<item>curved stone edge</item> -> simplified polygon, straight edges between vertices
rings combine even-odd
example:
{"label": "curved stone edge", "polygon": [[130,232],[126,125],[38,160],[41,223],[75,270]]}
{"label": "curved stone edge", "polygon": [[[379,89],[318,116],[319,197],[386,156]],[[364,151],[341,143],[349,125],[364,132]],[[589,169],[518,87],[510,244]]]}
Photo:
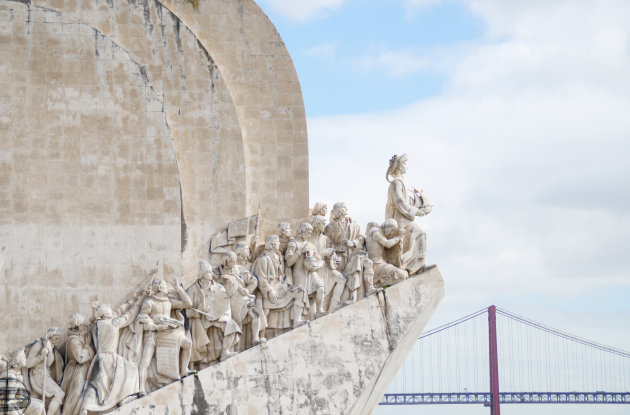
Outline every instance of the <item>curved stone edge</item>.
{"label": "curved stone edge", "polygon": [[365,415],[373,411],[445,293],[443,281],[437,267],[384,291],[307,324],[201,371],[196,375],[185,378],[117,409],[114,413],[141,415],[146,414],[183,415],[204,413],[309,414],[340,414]]}
{"label": "curved stone edge", "polygon": [[[157,0],[184,22],[208,51],[221,72],[235,104],[242,130],[246,172],[247,215],[256,213],[260,201],[262,214],[260,229],[262,234],[274,232],[277,222],[285,220],[299,222],[308,218],[308,142],[304,104],[300,85],[295,67],[283,40],[268,17],[253,0],[205,0],[199,1]],[[269,147],[278,150],[270,152]]]}

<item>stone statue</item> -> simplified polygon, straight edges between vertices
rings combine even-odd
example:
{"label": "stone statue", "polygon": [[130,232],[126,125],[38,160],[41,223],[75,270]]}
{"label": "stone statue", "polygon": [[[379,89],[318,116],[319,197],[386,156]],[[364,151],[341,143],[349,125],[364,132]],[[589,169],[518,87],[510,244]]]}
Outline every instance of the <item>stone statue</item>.
{"label": "stone statue", "polygon": [[186,314],[190,321],[192,344],[191,362],[199,368],[204,367],[217,359],[224,360],[236,354],[233,350],[238,341],[241,330],[237,323],[231,318],[231,312],[230,299],[224,287],[214,279],[212,266],[208,262],[203,261],[199,262],[199,279],[187,291],[192,301],[192,307],[186,310]]}
{"label": "stone statue", "polygon": [[56,347],[59,343],[61,338],[61,331],[57,328],[51,328],[46,333],[44,337],[35,341],[28,352],[25,367],[29,369],[25,384],[30,390],[47,403],[48,407],[46,413],[50,415],[56,415],[60,413],[61,406],[65,395],[59,384],[62,378],[63,372],[63,360]]}
{"label": "stone statue", "polygon": [[[142,353],[139,369],[139,382],[140,395],[145,394],[150,386],[155,389],[173,380],[193,373],[187,368],[190,360],[192,341],[186,337],[184,329],[184,319],[180,312],[176,319],[171,317],[171,312],[175,310],[181,310],[192,306],[192,302],[179,280],[174,282],[174,295],[170,295],[166,282],[161,279],[154,279],[151,285],[152,294],[143,300],[137,319],[144,324],[144,333]],[[148,386],[148,370],[155,356],[155,371],[150,378],[152,384]]]}
{"label": "stone statue", "polygon": [[[323,261],[318,260],[317,250],[313,244],[308,241],[313,229],[311,225],[305,222],[298,227],[296,234],[296,238],[290,241],[287,248],[285,259],[287,266],[291,267],[294,288],[304,290],[304,294],[295,300],[292,313],[293,327],[304,324],[302,317],[303,313],[307,315],[312,314],[316,317],[325,313],[323,309],[324,291],[324,285],[317,272],[323,265]],[[310,302],[309,297],[314,293],[314,310],[310,310]]]}
{"label": "stone statue", "polygon": [[381,287],[394,284],[408,278],[408,274],[406,270],[397,267],[387,262],[384,257],[385,252],[396,246],[402,245],[402,237],[398,231],[398,223],[393,219],[387,219],[381,227],[376,222],[371,222],[367,225],[366,234],[366,245],[369,256],[373,263],[373,268],[375,273],[374,282],[376,286]]}
{"label": "stone statue", "polygon": [[79,415],[85,415],[89,412],[102,412],[114,407],[128,397],[138,393],[138,367],[117,353],[120,329],[129,325],[138,311],[140,302],[138,299],[129,310],[121,314],[118,309],[119,317],[114,317],[114,312],[109,304],[100,304],[94,301],[92,305],[95,310],[95,320],[93,324],[93,341],[96,353],[88,372],[87,381],[84,385]]}
{"label": "stone statue", "polygon": [[365,237],[361,234],[359,224],[347,215],[347,208],[344,202],[338,202],[333,205],[331,212],[331,221],[326,227],[326,235],[330,238],[332,247],[340,258],[340,268],[346,278],[347,287],[350,294],[348,304],[356,301],[358,291],[363,283],[366,296],[377,291],[373,285],[373,275],[372,262],[368,257],[365,248]]}
{"label": "stone statue", "polygon": [[[262,298],[258,289],[258,280],[251,271],[252,266],[251,259],[251,250],[249,245],[244,242],[240,242],[235,245],[235,253],[237,256],[237,265],[238,273],[245,285],[245,287],[249,293],[256,296],[255,304],[260,320],[260,334],[268,327],[265,313],[264,313],[262,306]],[[241,337],[241,343],[238,351],[243,350],[252,346],[252,339],[246,335]],[[246,334],[251,332],[248,327],[242,327],[243,332]]]}
{"label": "stone statue", "polygon": [[325,303],[328,303],[327,310],[329,312],[334,311],[342,306],[341,299],[346,283],[346,279],[342,273],[338,270],[340,260],[331,246],[330,239],[324,234],[326,226],[326,220],[324,215],[316,215],[311,218],[311,224],[313,228],[313,232],[309,240],[315,247],[318,254],[323,260],[323,267],[317,272],[324,284],[324,293]]}
{"label": "stone statue", "polygon": [[62,415],[76,415],[79,411],[79,403],[83,387],[87,378],[88,369],[95,354],[92,348],[83,316],[77,313],[72,313],[69,318],[69,326],[66,344],[66,361],[61,387],[65,394]]}
{"label": "stone statue", "polygon": [[323,216],[325,219],[327,212],[328,208],[326,203],[320,202],[316,202],[313,207],[311,211],[311,216]]}
{"label": "stone statue", "polygon": [[[22,373],[26,367],[26,355],[24,349],[22,348],[12,353],[8,359],[2,356],[3,361],[1,362],[0,367],[2,370],[0,377],[5,377],[22,382],[24,381]],[[29,404],[23,412],[18,408],[10,409],[5,413],[8,415],[45,415],[46,413],[43,402],[31,395]],[[7,403],[17,398],[16,396],[17,390],[5,391],[6,395],[4,397]],[[1,367],[3,363],[5,367]]]}
{"label": "stone statue", "polygon": [[426,235],[420,225],[414,221],[417,216],[423,216],[431,213],[432,207],[422,192],[406,184],[404,180],[404,175],[407,170],[407,153],[400,156],[395,155],[390,159],[386,179],[390,183],[388,193],[385,216],[396,220],[400,229],[404,232],[403,247],[400,259],[399,267],[407,270],[411,276],[422,271],[426,263]]}
{"label": "stone statue", "polygon": [[264,330],[265,326],[261,324],[261,316],[256,305],[256,297],[248,291],[243,280],[239,275],[239,270],[237,264],[237,257],[234,252],[228,251],[224,256],[221,268],[221,274],[222,282],[230,299],[232,317],[242,330],[244,324],[251,323],[251,332],[252,344],[256,345],[267,340],[259,335],[260,330]]}
{"label": "stone statue", "polygon": [[277,227],[278,228],[280,245],[280,254],[285,255],[288,244],[293,238],[292,236],[292,232],[290,223],[286,222],[280,222]]}
{"label": "stone statue", "polygon": [[254,293],[254,292],[258,286],[258,282],[251,270],[252,265],[250,261],[251,251],[249,246],[244,242],[240,242],[235,245],[235,253],[237,257],[237,261],[236,266],[239,274],[245,285],[245,287],[250,293]]}
{"label": "stone statue", "polygon": [[265,250],[254,262],[252,269],[259,282],[259,289],[262,299],[262,305],[268,325],[267,330],[268,334],[272,329],[277,333],[283,330],[291,328],[291,312],[295,299],[303,296],[304,291],[299,289],[293,289],[292,284],[292,280],[285,278],[283,259],[279,253],[280,245],[279,237],[276,235],[268,235],[265,240]]}

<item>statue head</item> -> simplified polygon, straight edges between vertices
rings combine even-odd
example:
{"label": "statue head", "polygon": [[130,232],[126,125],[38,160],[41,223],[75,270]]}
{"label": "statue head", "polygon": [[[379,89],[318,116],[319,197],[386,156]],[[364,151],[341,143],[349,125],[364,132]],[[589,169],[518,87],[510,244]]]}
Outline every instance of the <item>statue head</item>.
{"label": "statue head", "polygon": [[300,224],[296,231],[296,236],[304,240],[308,238],[311,234],[313,230],[313,227],[307,222],[303,222],[305,223]]}
{"label": "statue head", "polygon": [[54,346],[58,345],[61,339],[62,334],[61,330],[57,327],[53,327],[48,329],[45,335],[45,338],[50,341],[53,346]]}
{"label": "statue head", "polygon": [[199,261],[199,282],[202,287],[206,288],[213,284],[214,277],[214,273],[213,268],[211,264],[205,261]]}
{"label": "statue head", "polygon": [[168,287],[166,283],[167,282],[162,279],[157,278],[152,281],[151,286],[151,291],[153,294],[158,293],[167,294],[168,292]]}
{"label": "statue head", "polygon": [[9,355],[8,364],[9,369],[18,369],[26,366],[26,354],[24,348],[20,348],[19,350],[13,352]]}
{"label": "statue head", "polygon": [[326,204],[322,202],[316,202],[312,210],[311,215],[314,216],[326,216],[328,208],[327,209],[327,204]]}
{"label": "statue head", "polygon": [[318,233],[323,233],[325,229],[326,225],[326,218],[320,215],[316,215],[311,218],[311,224],[314,231]]}
{"label": "statue head", "polygon": [[199,278],[206,279],[212,279],[213,277],[213,273],[211,264],[206,261],[199,261],[198,266],[198,272]]}
{"label": "statue head", "polygon": [[75,329],[85,324],[85,318],[79,313],[73,313],[68,317],[69,327],[71,329]]}
{"label": "statue head", "polygon": [[291,227],[290,223],[286,222],[280,222],[277,226],[279,233],[280,236],[290,237],[292,232],[291,231]]}
{"label": "statue head", "polygon": [[386,178],[389,183],[389,176],[402,175],[406,173],[407,166],[406,164],[408,157],[406,153],[399,156],[395,154],[389,161],[389,166],[386,174]]}
{"label": "statue head", "polygon": [[231,269],[236,265],[237,261],[237,256],[233,251],[229,251],[224,254],[222,261],[222,266],[226,269]]}
{"label": "statue head", "polygon": [[371,221],[373,222],[368,222],[367,226],[366,224],[366,229],[365,234],[368,235],[369,235],[371,230],[375,228],[380,228],[378,224],[378,223]]}
{"label": "statue head", "polygon": [[348,212],[345,202],[338,202],[333,205],[333,207],[331,211],[331,220],[339,220],[347,216],[347,212]]}
{"label": "statue head", "polygon": [[398,225],[396,220],[392,218],[390,218],[385,220],[382,226],[383,232],[385,236],[385,237],[390,238],[396,235],[398,229]]}
{"label": "statue head", "polygon": [[237,259],[240,264],[244,264],[250,261],[251,252],[249,246],[244,242],[237,242],[235,245],[235,252],[237,256]]}
{"label": "statue head", "polygon": [[278,251],[280,248],[280,243],[278,235],[272,234],[273,235],[268,235],[265,240],[265,249],[268,250],[273,250]]}
{"label": "statue head", "polygon": [[113,317],[113,311],[110,305],[108,304],[99,304],[95,311],[95,318],[98,319],[108,319]]}

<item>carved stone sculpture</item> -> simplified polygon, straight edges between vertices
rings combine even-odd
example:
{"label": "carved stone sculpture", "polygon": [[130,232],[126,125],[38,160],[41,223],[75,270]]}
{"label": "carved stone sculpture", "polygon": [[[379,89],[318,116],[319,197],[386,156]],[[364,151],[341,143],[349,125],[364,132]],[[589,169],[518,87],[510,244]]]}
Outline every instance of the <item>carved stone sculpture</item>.
{"label": "carved stone sculpture", "polygon": [[327,213],[328,208],[326,203],[320,202],[316,202],[313,207],[311,211],[311,216],[321,216],[325,218]]}
{"label": "carved stone sculpture", "polygon": [[331,212],[331,221],[326,227],[326,234],[330,239],[333,247],[341,259],[340,264],[340,268],[347,280],[346,284],[349,292],[349,298],[346,303],[351,303],[356,301],[359,290],[363,284],[365,295],[371,294],[377,291],[373,285],[373,275],[372,262],[367,256],[365,249],[365,239],[361,233],[359,224],[347,215],[347,208],[344,202],[338,202],[333,205]]}
{"label": "carved stone sculpture", "polygon": [[[323,265],[323,261],[319,260],[317,250],[313,244],[307,241],[312,232],[312,226],[308,223],[303,223],[298,228],[296,234],[296,238],[290,241],[287,248],[285,259],[287,266],[291,267],[294,288],[304,290],[304,294],[295,300],[292,313],[293,326],[295,327],[305,323],[302,319],[303,314],[307,316],[311,314],[316,316],[324,313],[323,305],[324,295],[324,285],[317,272]],[[314,294],[314,305],[313,310],[310,310],[310,302],[309,297]]]}
{"label": "carved stone sculpture", "polygon": [[[22,382],[24,381],[22,373],[26,366],[26,355],[24,349],[22,348],[12,353],[8,359],[2,356],[2,362],[0,362],[0,368],[2,368],[2,376]],[[43,402],[31,395],[29,404],[23,412],[17,408],[13,410],[8,410],[6,415],[46,415]],[[5,397],[6,401],[9,402],[15,399],[16,390],[9,391],[6,391],[7,395]]]}
{"label": "carved stone sculpture", "polygon": [[394,219],[388,219],[380,226],[374,222],[370,222],[367,227],[366,234],[366,245],[369,256],[373,263],[373,268],[375,273],[374,284],[378,287],[383,287],[387,285],[392,285],[409,277],[406,270],[397,267],[389,263],[385,259],[385,253],[394,247],[402,244],[402,237],[398,231],[398,225]]}
{"label": "carved stone sculpture", "polygon": [[[309,240],[315,247],[318,254],[323,260],[323,267],[317,272],[324,284],[324,303],[327,304],[326,308],[328,312],[334,311],[342,306],[341,299],[346,283],[346,278],[338,269],[340,261],[331,245],[330,239],[324,234],[326,226],[326,220],[324,215],[316,215],[311,218],[311,224],[313,228],[313,232]],[[320,213],[323,213],[320,209]]]}
{"label": "carved stone sculpture", "polygon": [[[156,279],[152,283],[152,295],[144,299],[137,319],[144,324],[144,334],[142,356],[139,367],[140,393],[144,394],[150,389],[155,389],[175,379],[186,376],[190,373],[188,366],[190,359],[192,341],[185,336],[183,316],[180,312],[176,318],[171,317],[171,311],[192,307],[190,298],[179,281],[175,281],[173,295],[169,296],[168,286],[164,280]],[[155,371],[149,379],[148,370],[155,356]],[[150,379],[151,385],[147,384]]]}
{"label": "carved stone sculpture", "polygon": [[64,373],[61,387],[65,394],[65,398],[62,413],[62,415],[74,415],[78,414],[81,394],[87,375],[90,364],[95,354],[90,340],[83,316],[77,313],[73,313],[69,318],[69,326],[66,344],[65,365]]}
{"label": "carved stone sculpture", "polygon": [[80,415],[85,415],[89,412],[101,412],[112,408],[129,396],[138,393],[138,369],[136,365],[119,355],[117,351],[119,341],[120,329],[129,325],[139,310],[139,300],[127,311],[114,318],[114,312],[109,304],[93,304],[95,308],[94,334],[93,338],[96,355],[92,361],[84,388],[81,404]]}
{"label": "carved stone sculpture", "polygon": [[407,168],[407,154],[399,156],[395,155],[390,159],[386,179],[390,183],[388,193],[385,216],[396,220],[400,229],[404,232],[403,246],[399,267],[407,270],[411,276],[418,273],[425,267],[426,255],[426,234],[419,224],[415,222],[415,217],[429,214],[432,208],[423,193],[415,188],[406,184],[404,178]]}
{"label": "carved stone sculpture", "polygon": [[293,238],[292,236],[292,232],[290,223],[286,222],[280,222],[277,227],[278,228],[280,245],[280,254],[285,255],[288,244]]}
{"label": "carved stone sculpture", "polygon": [[35,341],[28,352],[26,360],[26,368],[28,368],[28,375],[25,381],[26,386],[46,403],[48,407],[47,414],[52,415],[56,415],[60,413],[60,409],[65,395],[59,384],[63,374],[63,360],[56,348],[60,341],[61,337],[61,331],[57,328],[51,328],[46,333],[44,337]]}
{"label": "carved stone sculpture", "polygon": [[287,329],[291,328],[291,309],[296,298],[301,298],[303,295],[303,290],[299,289],[294,289],[292,280],[285,278],[283,259],[279,253],[280,245],[279,237],[276,235],[268,235],[265,240],[265,250],[254,262],[252,270],[259,282],[259,289],[262,299],[262,307],[268,324],[267,331],[272,336],[276,335]]}
{"label": "carved stone sculpture", "polygon": [[231,312],[230,299],[224,287],[214,279],[212,267],[208,262],[202,261],[199,264],[199,279],[187,291],[192,301],[192,308],[186,310],[186,314],[190,321],[190,331],[192,339],[192,345],[191,362],[201,369],[217,359],[224,360],[235,354],[234,347],[237,343],[241,330],[237,323],[231,318]]}
{"label": "carved stone sculpture", "polygon": [[230,299],[232,316],[242,330],[244,324],[251,323],[251,330],[252,344],[255,345],[267,340],[259,335],[260,331],[265,329],[264,322],[264,314],[262,318],[256,305],[256,297],[248,291],[243,280],[239,275],[237,263],[237,257],[234,252],[230,251],[224,254],[221,269],[221,274],[222,282]]}

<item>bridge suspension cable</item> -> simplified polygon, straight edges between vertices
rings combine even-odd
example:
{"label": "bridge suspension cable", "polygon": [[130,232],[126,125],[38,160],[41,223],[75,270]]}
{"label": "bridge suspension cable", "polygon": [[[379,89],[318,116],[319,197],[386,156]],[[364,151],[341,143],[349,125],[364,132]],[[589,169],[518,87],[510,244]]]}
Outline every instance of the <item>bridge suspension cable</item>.
{"label": "bridge suspension cable", "polygon": [[[495,402],[512,403],[630,403],[630,352],[567,333],[495,306],[470,314],[426,332],[421,335],[381,404],[419,404],[474,403],[492,405],[489,370],[492,362],[496,362]],[[496,315],[496,352],[491,353],[492,333],[489,327],[490,308]],[[493,414],[499,414],[496,407]]]}

